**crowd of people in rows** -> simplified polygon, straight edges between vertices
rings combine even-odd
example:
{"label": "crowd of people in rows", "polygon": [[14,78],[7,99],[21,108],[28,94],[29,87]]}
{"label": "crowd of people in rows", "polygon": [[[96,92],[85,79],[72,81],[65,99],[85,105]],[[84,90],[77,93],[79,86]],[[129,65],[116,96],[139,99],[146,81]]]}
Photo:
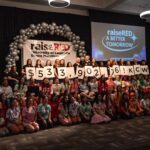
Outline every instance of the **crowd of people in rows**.
{"label": "crowd of people in rows", "polygon": [[[31,133],[43,129],[51,128],[59,124],[64,125],[70,125],[79,123],[84,122],[94,124],[107,123],[113,120],[124,119],[130,119],[139,116],[146,115],[150,115],[150,75],[119,76],[115,76],[113,79],[110,74],[107,78],[103,75],[98,79],[94,77],[84,77],[82,80],[77,78],[70,79],[66,77],[65,79],[58,79],[57,74],[57,67],[65,67],[65,61],[56,59],[55,63],[53,65],[55,69],[55,78],[47,79],[49,78],[44,78],[43,81],[38,81],[32,78],[29,80],[26,79],[26,67],[33,67],[32,60],[28,59],[26,65],[22,69],[21,73],[19,75],[17,72],[16,66],[12,66],[11,70],[4,77],[0,87],[0,136],[3,136],[11,134],[17,134],[22,132],[26,132]],[[74,65],[70,62],[68,62],[67,67],[72,67],[76,70],[78,66],[84,66],[89,65],[94,66],[104,66],[104,63],[102,62],[98,65],[94,59],[90,60],[89,56],[85,56],[85,60],[81,62],[79,57]],[[122,60],[119,62],[110,59],[107,63],[107,67],[118,64],[121,65],[131,65],[130,61],[125,62]],[[51,60],[48,60],[45,65],[41,63],[41,60],[37,60],[35,67],[52,66]],[[138,64],[138,60],[134,60],[134,64]],[[141,61],[141,65],[145,65],[145,61]]]}

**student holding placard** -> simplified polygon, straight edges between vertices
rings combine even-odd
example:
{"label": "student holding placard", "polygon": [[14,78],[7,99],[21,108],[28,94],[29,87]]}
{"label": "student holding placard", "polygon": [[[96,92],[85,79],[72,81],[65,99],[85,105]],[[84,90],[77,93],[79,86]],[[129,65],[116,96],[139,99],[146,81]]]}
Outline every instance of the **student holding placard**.
{"label": "student holding placard", "polygon": [[95,59],[93,57],[91,63],[92,67],[98,67],[98,66]]}

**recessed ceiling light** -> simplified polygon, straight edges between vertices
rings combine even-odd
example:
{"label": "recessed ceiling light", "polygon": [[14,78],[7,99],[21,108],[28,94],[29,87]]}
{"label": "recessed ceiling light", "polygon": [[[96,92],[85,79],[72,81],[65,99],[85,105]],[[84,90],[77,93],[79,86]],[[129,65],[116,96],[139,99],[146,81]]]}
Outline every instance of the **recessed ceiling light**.
{"label": "recessed ceiling light", "polygon": [[69,6],[70,4],[70,0],[48,0],[48,2],[51,7],[58,8],[64,8]]}

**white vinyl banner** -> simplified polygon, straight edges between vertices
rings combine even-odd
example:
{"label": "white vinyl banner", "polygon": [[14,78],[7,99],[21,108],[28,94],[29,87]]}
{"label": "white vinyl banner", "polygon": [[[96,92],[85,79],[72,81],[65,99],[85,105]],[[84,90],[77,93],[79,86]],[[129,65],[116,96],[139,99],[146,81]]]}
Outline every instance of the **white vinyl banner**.
{"label": "white vinyl banner", "polygon": [[44,65],[47,59],[48,60],[50,59],[53,64],[55,60],[58,59],[65,59],[66,65],[71,59],[72,64],[75,63],[76,59],[76,53],[73,49],[73,46],[71,42],[54,41],[36,40],[27,40],[24,45],[23,48],[23,60],[22,65],[25,65],[28,58],[32,60],[33,67],[34,66],[37,59],[40,59]]}
{"label": "white vinyl banner", "polygon": [[141,74],[148,75],[149,75],[149,69],[148,65],[141,65]]}

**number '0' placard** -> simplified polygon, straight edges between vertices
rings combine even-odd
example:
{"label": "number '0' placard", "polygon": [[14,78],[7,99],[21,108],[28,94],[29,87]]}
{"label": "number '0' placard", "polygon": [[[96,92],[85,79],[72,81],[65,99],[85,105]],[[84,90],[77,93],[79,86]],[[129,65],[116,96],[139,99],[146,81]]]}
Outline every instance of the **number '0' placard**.
{"label": "number '0' placard", "polygon": [[91,66],[85,66],[85,76],[88,77],[92,77],[93,75],[93,67]]}

